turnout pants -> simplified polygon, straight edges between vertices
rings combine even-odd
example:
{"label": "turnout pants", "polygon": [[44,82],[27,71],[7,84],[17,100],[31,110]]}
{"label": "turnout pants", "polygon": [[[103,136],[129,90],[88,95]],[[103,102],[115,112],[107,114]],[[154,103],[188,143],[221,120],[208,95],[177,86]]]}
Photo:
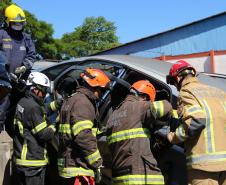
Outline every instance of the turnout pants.
{"label": "turnout pants", "polygon": [[189,185],[226,185],[226,171],[218,172],[210,172],[199,170],[191,169],[189,170],[188,171],[188,177]]}
{"label": "turnout pants", "polygon": [[17,166],[16,169],[14,182],[14,185],[44,185],[45,183],[45,168],[42,169],[33,174],[28,174],[26,171],[18,170]]}

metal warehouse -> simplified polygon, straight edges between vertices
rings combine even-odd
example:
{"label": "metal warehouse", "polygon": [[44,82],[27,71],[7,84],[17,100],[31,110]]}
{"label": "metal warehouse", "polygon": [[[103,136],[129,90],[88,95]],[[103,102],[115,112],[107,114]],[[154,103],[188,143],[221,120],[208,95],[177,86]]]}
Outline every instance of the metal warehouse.
{"label": "metal warehouse", "polygon": [[97,53],[96,55],[119,54],[134,55],[138,56],[154,58],[162,60],[169,62],[174,62],[180,59],[184,59],[196,67],[198,71],[205,72],[215,73],[226,74],[226,12],[224,12],[219,14],[200,20],[157,34],[137,40],[133,41],[105,51]]}

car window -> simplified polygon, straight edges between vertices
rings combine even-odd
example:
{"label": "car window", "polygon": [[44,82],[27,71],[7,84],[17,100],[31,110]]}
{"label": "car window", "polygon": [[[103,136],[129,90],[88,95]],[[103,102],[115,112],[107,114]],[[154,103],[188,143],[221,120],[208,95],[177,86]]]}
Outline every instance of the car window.
{"label": "car window", "polygon": [[64,64],[51,67],[46,69],[42,71],[44,73],[48,76],[51,81],[54,80],[56,80],[54,79],[58,76],[64,71],[71,66],[75,64],[73,63],[66,63],[68,64]]}
{"label": "car window", "polygon": [[[59,94],[72,94],[81,83],[80,72],[81,74],[82,70],[75,69],[72,67],[65,69],[61,74],[61,76],[57,77],[57,79],[55,82],[55,88]],[[108,117],[112,110],[112,103],[111,92],[110,90],[106,90],[98,103],[100,118],[100,127],[106,124]],[[88,67],[93,68],[98,68],[108,73],[110,73],[115,76],[120,78],[124,73],[124,69],[122,67],[113,65],[99,61],[87,61],[83,63],[80,63],[80,66]],[[113,82],[111,84],[111,89],[115,89],[116,84],[117,83]]]}

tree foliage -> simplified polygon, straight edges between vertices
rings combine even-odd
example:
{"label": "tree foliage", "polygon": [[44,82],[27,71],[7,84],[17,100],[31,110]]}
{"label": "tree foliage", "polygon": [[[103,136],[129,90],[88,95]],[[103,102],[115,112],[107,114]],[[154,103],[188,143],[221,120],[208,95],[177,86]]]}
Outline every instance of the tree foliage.
{"label": "tree foliage", "polygon": [[[113,22],[108,21],[103,17],[90,17],[86,18],[81,26],[76,27],[73,32],[64,34],[61,39],[53,39],[54,30],[52,25],[44,21],[39,20],[32,14],[24,9],[26,15],[27,23],[25,28],[25,32],[28,32],[31,36],[35,43],[37,53],[41,54],[42,58],[55,59],[61,59],[65,56],[72,57],[77,57],[90,55],[119,45],[118,38],[116,35],[116,27]],[[0,21],[3,22],[4,18],[4,13],[3,11],[5,7],[13,3],[12,0],[0,0],[0,10],[1,14]]]}
{"label": "tree foliage", "polygon": [[62,48],[62,52],[69,55],[77,57],[90,55],[119,45],[118,38],[116,35],[116,28],[113,22],[108,21],[103,17],[99,16],[101,17],[94,18],[96,17],[90,17],[86,18],[82,25],[76,28],[74,32],[70,33],[64,34],[61,40]]}
{"label": "tree foliage", "polygon": [[34,40],[37,52],[38,53],[39,53],[45,58],[51,59],[55,59],[59,58],[58,53],[58,48],[57,48],[55,39],[53,37],[54,30],[51,24],[49,24],[44,21],[40,21],[32,14],[27,11],[25,11],[27,22],[27,24],[25,30],[26,31],[30,33],[33,40]]}

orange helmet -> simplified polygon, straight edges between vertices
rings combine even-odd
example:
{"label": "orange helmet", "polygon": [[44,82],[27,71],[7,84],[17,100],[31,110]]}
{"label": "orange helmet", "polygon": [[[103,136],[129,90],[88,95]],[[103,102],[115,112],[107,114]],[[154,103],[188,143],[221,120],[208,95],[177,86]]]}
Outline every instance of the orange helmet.
{"label": "orange helmet", "polygon": [[99,87],[106,88],[109,84],[110,80],[106,74],[101,70],[99,69],[94,69],[88,68],[80,75],[90,86],[95,87]]}
{"label": "orange helmet", "polygon": [[132,89],[133,88],[139,92],[142,93],[147,94],[152,102],[155,100],[156,92],[155,88],[154,87],[149,81],[145,80],[140,80],[136,82],[132,85]]}

